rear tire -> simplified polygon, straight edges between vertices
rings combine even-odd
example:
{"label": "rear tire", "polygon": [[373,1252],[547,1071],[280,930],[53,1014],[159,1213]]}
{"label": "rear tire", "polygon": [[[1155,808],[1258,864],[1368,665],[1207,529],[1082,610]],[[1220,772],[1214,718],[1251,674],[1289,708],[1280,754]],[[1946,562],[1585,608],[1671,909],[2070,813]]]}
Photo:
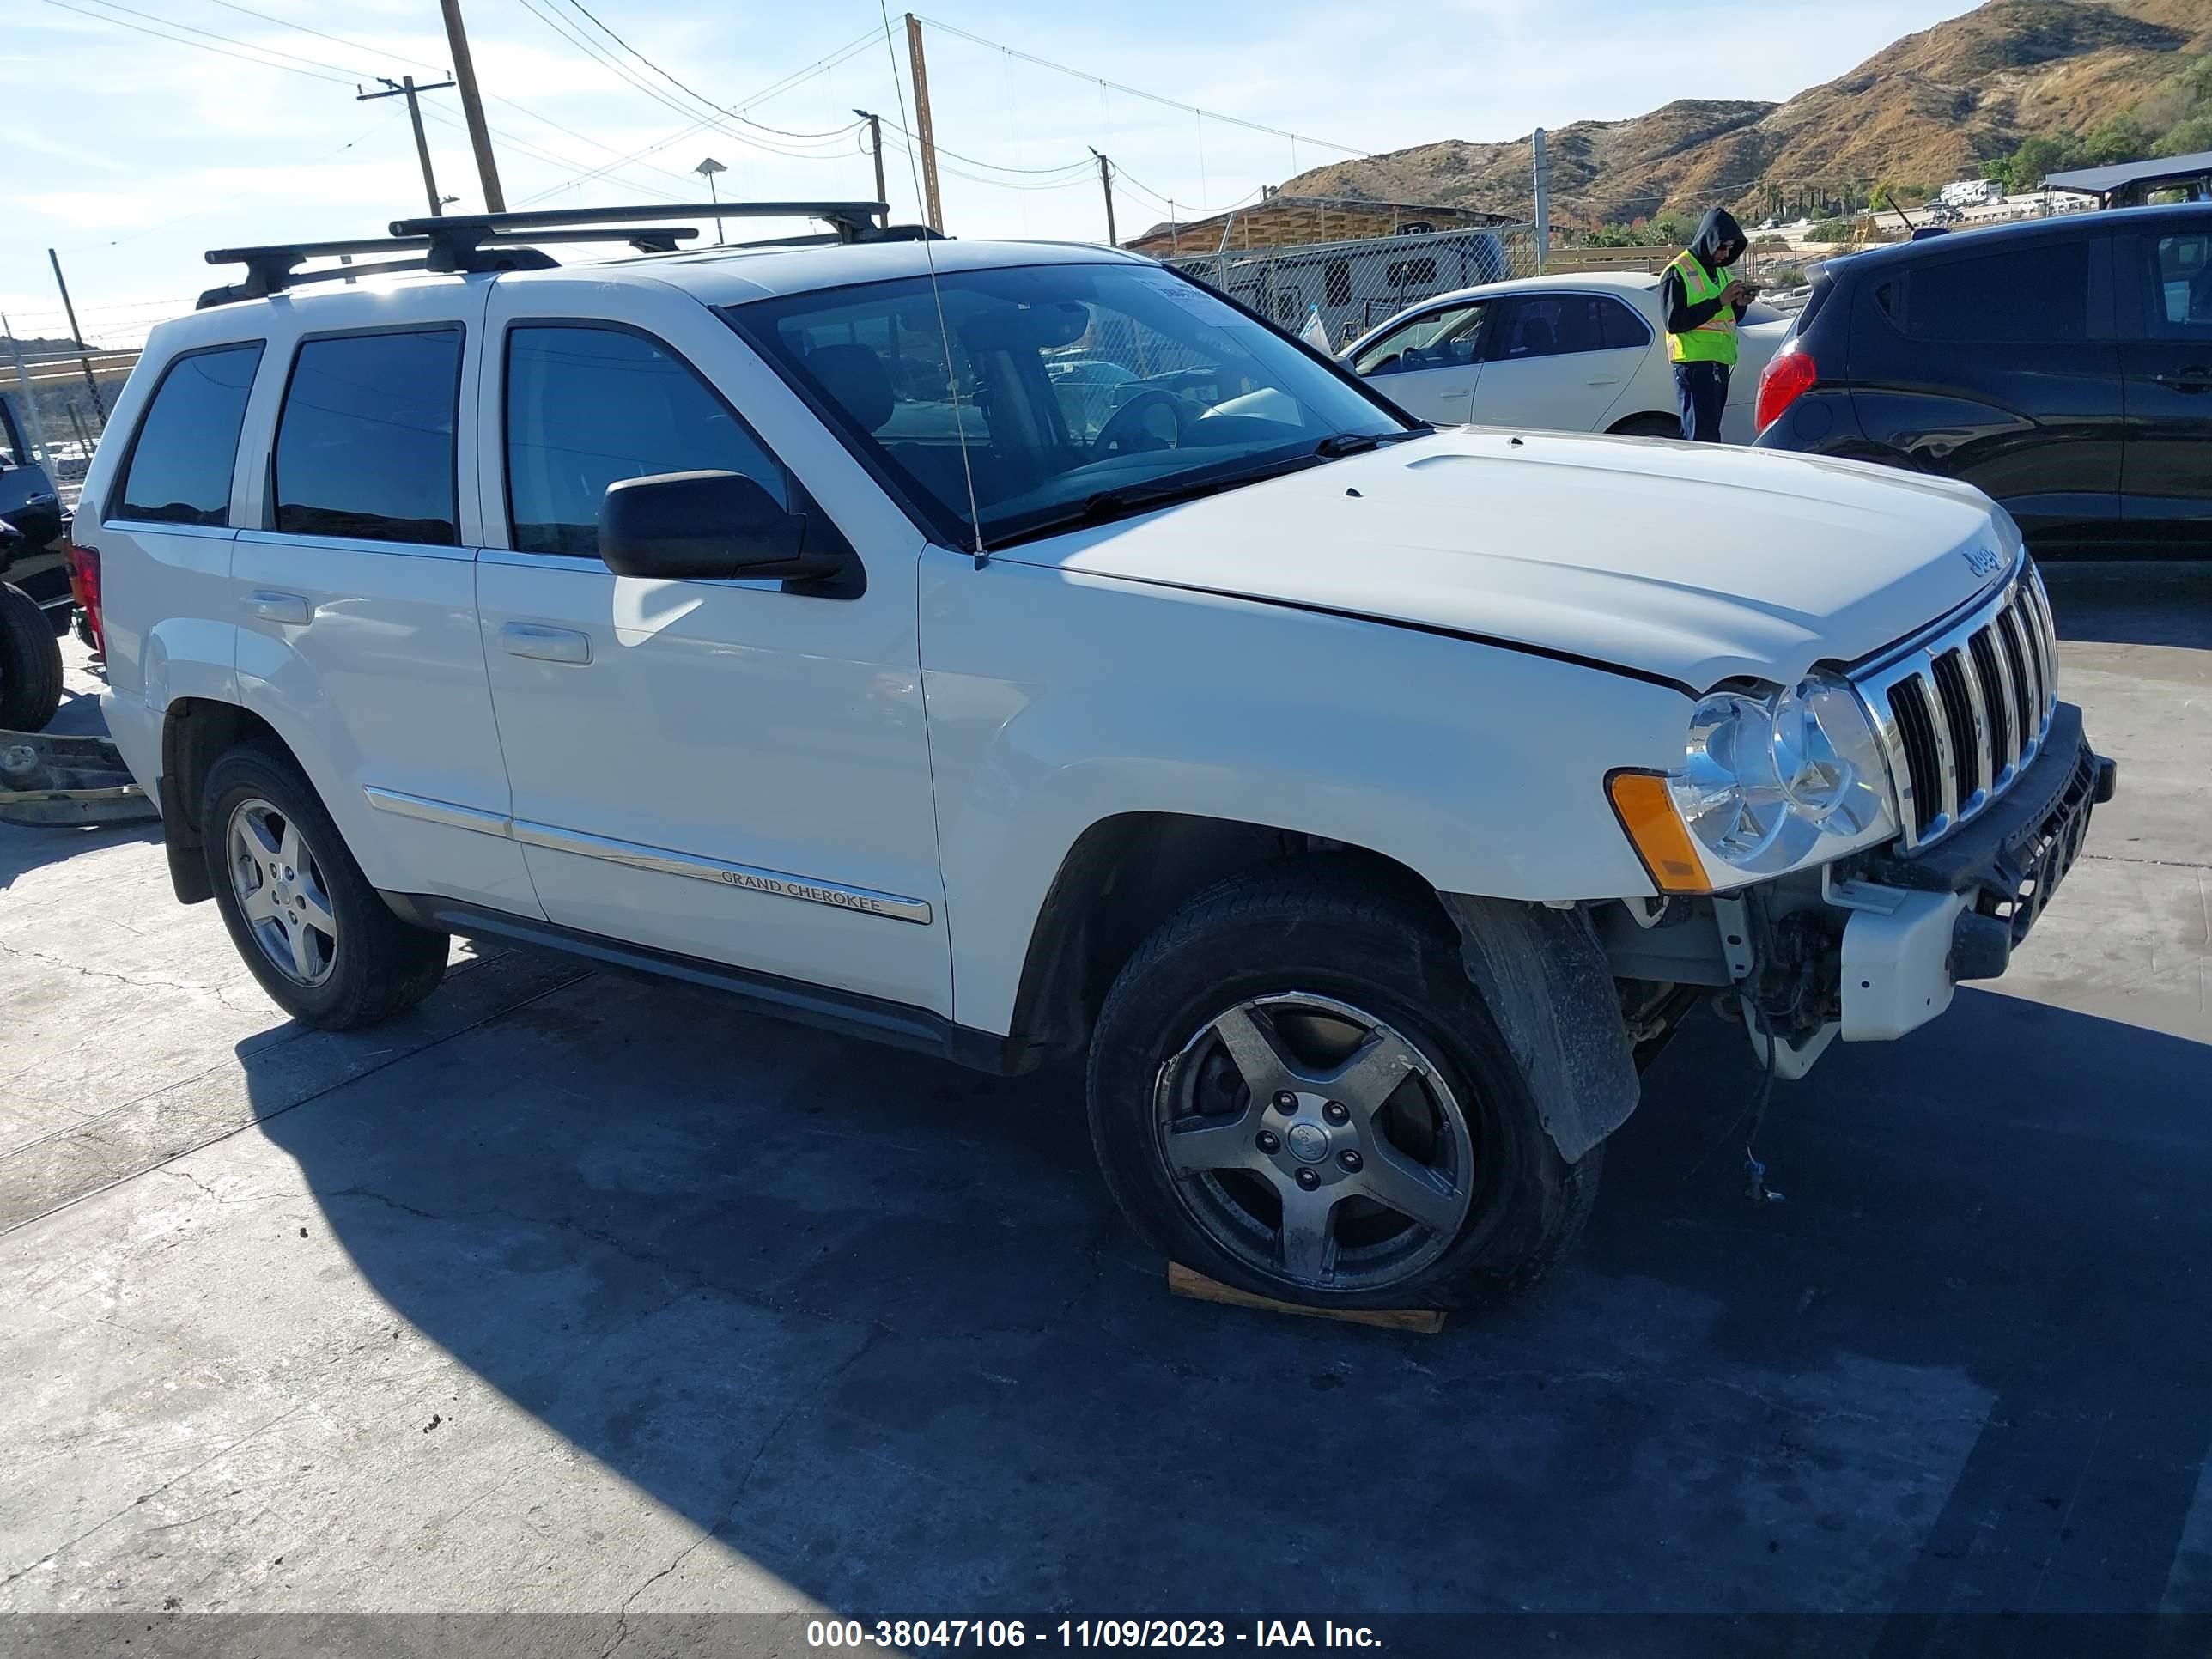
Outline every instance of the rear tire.
{"label": "rear tire", "polygon": [[1637,415],[1622,421],[1608,429],[1611,434],[1668,438],[1680,440],[1682,436],[1681,422],[1679,417],[1654,413]]}
{"label": "rear tire", "polygon": [[63,667],[58,641],[47,616],[29,595],[14,584],[0,583],[0,728],[27,732],[42,731],[58,709],[63,689]]}
{"label": "rear tire", "polygon": [[1419,895],[1395,896],[1331,872],[1288,868],[1239,877],[1195,898],[1141,945],[1109,993],[1091,1043],[1088,1096],[1093,1143],[1110,1191],[1147,1242],[1174,1260],[1242,1290],[1315,1308],[1462,1307],[1497,1301],[1534,1285],[1565,1253],[1583,1228],[1595,1193],[1601,1148],[1570,1164],[1543,1131],[1533,1092],[1463,968],[1455,928]]}
{"label": "rear tire", "polygon": [[325,1030],[351,1030],[381,1023],[424,999],[442,980],[450,936],[412,927],[395,916],[365,878],[313,788],[289,757],[253,744],[229,750],[211,767],[202,796],[200,821],[210,880],[216,902],[240,956],[271,1000],[301,1024]]}

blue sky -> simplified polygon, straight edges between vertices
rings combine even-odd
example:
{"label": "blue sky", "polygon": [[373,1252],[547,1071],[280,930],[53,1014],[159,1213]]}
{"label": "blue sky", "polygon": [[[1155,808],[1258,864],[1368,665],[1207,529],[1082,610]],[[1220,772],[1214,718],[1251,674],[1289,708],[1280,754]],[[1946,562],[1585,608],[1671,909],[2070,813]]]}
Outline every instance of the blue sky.
{"label": "blue sky", "polygon": [[[1452,137],[1491,141],[1579,118],[1631,116],[1679,96],[1782,98],[1842,71],[1897,36],[1970,9],[1962,0],[1770,0],[1759,6],[1656,0],[1433,0],[1420,8],[1347,7],[1297,0],[1131,0],[1110,8],[929,3],[925,28],[948,225],[953,234],[1100,238],[1103,216],[1086,145],[1115,156],[1120,229],[1227,205],[1322,159]],[[124,345],[216,277],[198,257],[209,246],[377,234],[389,217],[422,211],[422,186],[401,100],[357,104],[354,87],[379,75],[439,77],[449,61],[436,0],[10,0],[0,41],[0,145],[10,160],[0,197],[9,233],[0,245],[0,303],[21,334],[63,332],[45,250],[58,248],[88,337]],[[697,194],[692,167],[709,155],[724,164],[722,194],[775,198],[872,195],[872,175],[851,125],[855,106],[898,119],[905,83],[902,29],[896,85],[875,0],[702,5],[650,0],[583,0],[598,19],[675,82],[628,55],[568,0],[465,0],[508,204],[577,205]],[[438,184],[468,211],[481,202],[453,93],[425,97]],[[1101,79],[1308,137],[1297,141],[1197,117],[1098,84]],[[900,217],[919,217],[908,157],[890,153],[890,196]],[[694,91],[760,124],[705,118]],[[1025,62],[1000,46],[1082,70],[1082,79]]]}

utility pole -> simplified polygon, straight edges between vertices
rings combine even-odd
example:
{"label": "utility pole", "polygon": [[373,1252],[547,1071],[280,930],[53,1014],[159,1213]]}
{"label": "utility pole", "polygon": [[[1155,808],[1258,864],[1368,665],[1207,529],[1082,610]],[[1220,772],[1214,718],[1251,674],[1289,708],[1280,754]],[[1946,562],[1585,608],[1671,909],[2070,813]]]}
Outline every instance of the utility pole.
{"label": "utility pole", "polygon": [[1534,194],[1534,232],[1537,276],[1543,275],[1548,260],[1550,225],[1549,214],[1548,161],[1544,130],[1539,125],[1533,131]]}
{"label": "utility pole", "polygon": [[915,101],[916,137],[920,148],[927,224],[941,234],[944,224],[921,30],[920,20],[909,11],[905,18]]}
{"label": "utility pole", "polygon": [[84,338],[74,313],[73,307],[55,249],[49,248],[49,258],[64,307],[73,343],[80,349],[80,362],[94,410],[104,426],[106,412],[88,353],[88,343]]}
{"label": "utility pole", "polygon": [[502,214],[506,209],[459,6],[459,0],[440,0],[453,61],[453,76],[458,85],[480,181],[485,211]]}
{"label": "utility pole", "polygon": [[1097,159],[1104,203],[1109,246],[1119,246],[1115,225],[1114,203],[1111,188],[1111,173],[1109,158],[1091,146],[1091,152]]}
{"label": "utility pole", "polygon": [[854,114],[867,122],[870,131],[871,154],[873,161],[877,200],[884,204],[884,223],[888,227],[889,210],[880,120],[877,114],[855,108]]}
{"label": "utility pole", "polygon": [[443,89],[457,85],[453,80],[418,87],[410,75],[396,84],[387,77],[378,77],[388,90],[374,94],[357,93],[357,101],[372,101],[397,95],[405,97],[431,216],[441,216],[441,205],[417,100],[418,92]]}

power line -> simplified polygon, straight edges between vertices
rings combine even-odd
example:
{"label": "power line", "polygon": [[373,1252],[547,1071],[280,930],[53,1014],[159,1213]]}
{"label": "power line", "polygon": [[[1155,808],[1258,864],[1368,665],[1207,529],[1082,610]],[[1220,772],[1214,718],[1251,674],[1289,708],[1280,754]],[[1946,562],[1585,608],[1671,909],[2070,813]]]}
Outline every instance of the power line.
{"label": "power line", "polygon": [[[213,3],[242,15],[319,38],[363,53],[438,73],[447,73],[446,66],[434,64],[307,26],[238,3],[238,0],[210,0]],[[620,155],[615,147],[569,127],[517,100],[498,94],[489,94],[487,98],[542,125],[611,155]],[[684,176],[647,162],[647,166],[681,184],[689,184]]]}
{"label": "power line", "polygon": [[[630,72],[621,62],[562,24],[556,16],[541,9],[533,0],[517,0],[517,3],[562,40],[610,71],[626,84],[678,114],[697,121],[697,111],[670,97],[655,86]],[[795,150],[721,125],[720,109],[702,121],[737,142],[767,152],[796,159],[829,159],[803,149]],[[841,129],[836,137],[858,126]]]}
{"label": "power line", "polygon": [[358,77],[342,78],[338,76],[321,74],[311,70],[292,68],[289,65],[185,39],[118,18],[86,9],[66,0],[44,0],[45,3],[110,25],[261,67],[298,75],[341,87],[355,84]]}
{"label": "power line", "polygon": [[757,122],[721,107],[629,45],[625,39],[607,26],[578,0],[568,0],[571,7],[632,58],[705,106],[760,130],[799,141],[838,137],[854,130],[854,123],[822,133],[794,132]]}
{"label": "power line", "polygon": [[428,64],[383,48],[374,47],[245,6],[234,0],[210,0],[213,3],[235,12],[319,38],[376,58],[387,59],[440,74],[447,73],[447,66]]}
{"label": "power line", "polygon": [[1334,143],[1205,109],[1085,72],[973,33],[930,16],[923,18],[933,27],[977,45],[1068,76],[1157,104],[1243,128],[1357,156],[1372,154],[1371,149]]}
{"label": "power line", "polygon": [[[874,44],[880,30],[872,29],[804,69],[793,72],[738,102],[732,109],[746,108],[773,99],[817,74],[828,70]],[[533,194],[526,202],[536,202],[605,175],[622,164],[662,150],[714,125],[712,119],[696,119],[682,130],[630,152],[617,163],[586,171]]]}
{"label": "power line", "polygon": [[161,24],[164,27],[201,36],[314,68],[333,70],[340,74],[355,73],[345,66],[331,64],[323,60],[306,58],[296,54],[198,27],[168,18],[145,13],[119,3],[115,0],[94,0],[94,3]]}

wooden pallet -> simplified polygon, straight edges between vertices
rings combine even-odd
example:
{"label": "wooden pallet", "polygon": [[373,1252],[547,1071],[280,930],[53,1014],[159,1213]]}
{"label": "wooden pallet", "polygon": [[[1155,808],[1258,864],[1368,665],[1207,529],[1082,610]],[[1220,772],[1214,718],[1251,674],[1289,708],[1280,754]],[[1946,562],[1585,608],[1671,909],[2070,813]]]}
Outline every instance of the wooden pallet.
{"label": "wooden pallet", "polygon": [[1189,1298],[1243,1308],[1421,1334],[1437,1334],[1442,1330],[1446,1315],[1437,1310],[1322,1310],[1289,1304],[1246,1291],[1216,1281],[1177,1262],[1169,1262],[1166,1273],[1168,1285],[1172,1294]]}

